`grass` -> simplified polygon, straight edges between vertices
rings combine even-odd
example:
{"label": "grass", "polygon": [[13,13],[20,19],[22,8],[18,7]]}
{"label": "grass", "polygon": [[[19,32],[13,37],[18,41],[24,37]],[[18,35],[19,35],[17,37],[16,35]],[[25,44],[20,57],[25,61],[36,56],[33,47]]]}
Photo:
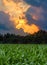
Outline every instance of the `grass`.
{"label": "grass", "polygon": [[1,44],[0,47],[0,65],[47,65],[47,45],[41,45],[37,44],[39,45],[33,44],[26,44],[28,45],[22,44],[14,44],[16,45],[12,44],[13,45],[7,44],[3,44],[5,45]]}

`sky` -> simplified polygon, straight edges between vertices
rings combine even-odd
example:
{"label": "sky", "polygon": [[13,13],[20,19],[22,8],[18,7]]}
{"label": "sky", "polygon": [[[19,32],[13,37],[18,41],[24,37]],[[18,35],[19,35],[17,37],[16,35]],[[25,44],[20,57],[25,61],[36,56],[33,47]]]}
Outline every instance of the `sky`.
{"label": "sky", "polygon": [[0,33],[4,34],[7,33],[12,33],[18,35],[24,35],[29,34],[33,34],[39,31],[40,29],[45,30],[47,31],[47,0],[0,0]]}

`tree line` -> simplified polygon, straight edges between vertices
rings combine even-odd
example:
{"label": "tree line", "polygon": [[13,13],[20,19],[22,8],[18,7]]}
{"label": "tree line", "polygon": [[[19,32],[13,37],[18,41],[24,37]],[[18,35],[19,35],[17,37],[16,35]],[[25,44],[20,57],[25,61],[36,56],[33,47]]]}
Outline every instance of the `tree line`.
{"label": "tree line", "polygon": [[45,43],[43,44],[47,43],[47,32],[45,31],[40,30],[40,31],[32,35],[28,34],[29,35],[23,36],[17,35],[8,33],[3,35],[4,34],[0,34],[0,44],[3,43],[3,44],[7,43],[8,45],[8,43],[13,44],[23,44],[21,43],[26,44],[33,44],[31,43],[36,44],[34,43],[39,44],[37,43],[41,44]]}

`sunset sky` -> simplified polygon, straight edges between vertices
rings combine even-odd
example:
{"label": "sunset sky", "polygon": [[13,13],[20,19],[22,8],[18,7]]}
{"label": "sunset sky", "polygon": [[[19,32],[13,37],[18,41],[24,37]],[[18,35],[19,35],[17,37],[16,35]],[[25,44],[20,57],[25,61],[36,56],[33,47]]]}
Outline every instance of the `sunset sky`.
{"label": "sunset sky", "polygon": [[47,31],[47,0],[0,0],[0,33],[4,33],[2,34],[7,33],[13,33],[17,35],[17,34],[20,35],[25,35],[29,33],[30,34],[34,34],[34,33],[39,31],[40,29],[45,30]]}

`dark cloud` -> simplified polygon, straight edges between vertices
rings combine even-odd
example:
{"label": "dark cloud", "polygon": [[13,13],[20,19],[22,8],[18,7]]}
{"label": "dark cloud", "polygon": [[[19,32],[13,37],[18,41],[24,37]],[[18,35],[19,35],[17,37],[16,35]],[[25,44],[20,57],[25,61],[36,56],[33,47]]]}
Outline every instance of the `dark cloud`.
{"label": "dark cloud", "polygon": [[44,10],[46,11],[47,9],[47,0],[43,0],[45,1],[42,0],[42,3],[41,5]]}
{"label": "dark cloud", "polygon": [[41,3],[39,2],[41,1],[33,0],[24,0],[25,2],[31,5],[39,7]]}
{"label": "dark cloud", "polygon": [[0,30],[3,26],[4,29],[8,29],[8,30],[12,28],[13,27],[10,20],[9,19],[9,15],[5,14],[4,12],[0,11]]}
{"label": "dark cloud", "polygon": [[45,10],[47,10],[47,0],[23,0],[30,5],[38,7],[42,6],[41,7]]}
{"label": "dark cloud", "polygon": [[4,34],[7,33],[12,33],[18,35],[26,35],[26,33],[24,33],[22,29],[18,30],[19,29],[15,29],[13,24],[9,19],[9,15],[4,13],[5,12],[0,11],[0,33]]}
{"label": "dark cloud", "polygon": [[0,24],[0,30],[7,30],[5,31],[9,30],[4,24]]}
{"label": "dark cloud", "polygon": [[[34,5],[32,9],[32,7],[28,9],[28,11],[26,13],[27,21],[28,19],[28,24],[32,24],[33,23],[39,26],[40,29],[47,30],[47,12],[45,10],[38,8],[40,7],[35,7],[34,9]],[[37,20],[33,19],[32,16],[38,17]],[[37,10],[40,10],[38,13]]]}

